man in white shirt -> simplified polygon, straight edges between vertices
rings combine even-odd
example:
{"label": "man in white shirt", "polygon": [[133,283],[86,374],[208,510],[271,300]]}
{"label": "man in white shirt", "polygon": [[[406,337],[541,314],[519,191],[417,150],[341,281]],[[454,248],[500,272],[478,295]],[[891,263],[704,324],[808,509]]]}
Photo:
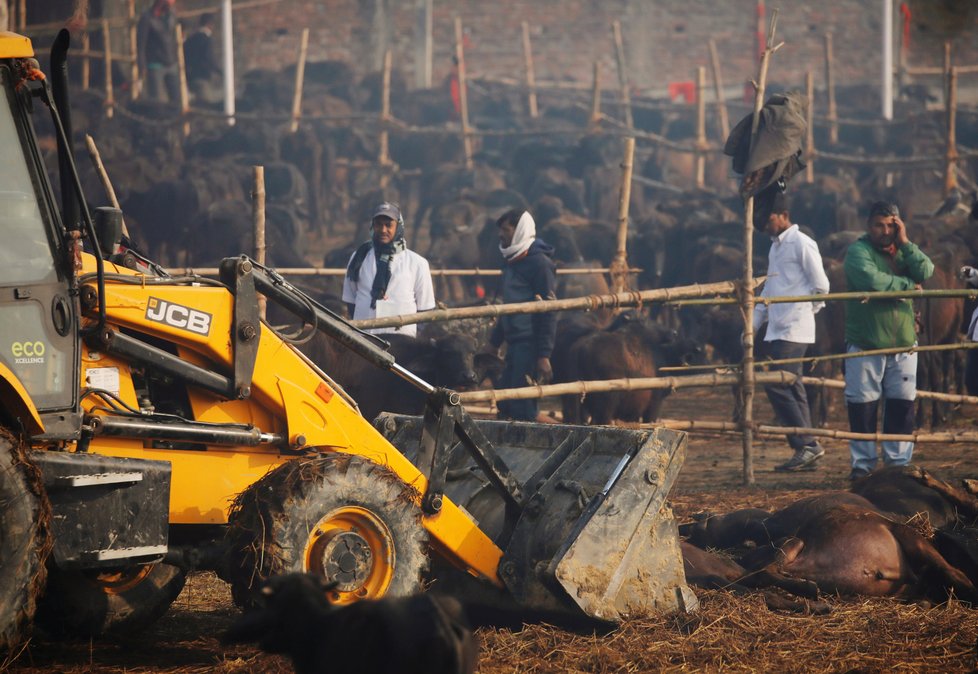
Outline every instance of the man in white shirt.
{"label": "man in white shirt", "polygon": [[[761,297],[796,296],[828,293],[829,285],[817,244],[790,221],[787,199],[781,189],[775,188],[772,207],[767,219],[754,224],[762,224],[766,233],[772,237],[767,274]],[[762,354],[775,360],[802,358],[815,339],[815,315],[825,304],[821,302],[796,302],[798,303],[755,304],[753,323],[756,332],[766,321],[767,327]],[[800,379],[803,364],[799,362],[776,366],[780,370],[796,374],[799,378],[792,384],[766,386],[766,392],[780,424],[787,427],[811,427],[811,418],[805,389]],[[805,434],[788,434],[787,440],[794,452],[792,457],[774,469],[782,472],[812,469],[825,452],[813,436]]]}
{"label": "man in white shirt", "polygon": [[[344,280],[342,299],[347,305],[349,316],[355,320],[406,314],[433,309],[435,304],[432,282],[428,263],[425,258],[406,248],[404,237],[404,224],[400,209],[394,204],[385,201],[377,207],[372,218],[372,238],[358,248],[351,257]],[[393,333],[416,336],[417,324],[410,324],[405,326],[372,329],[372,333]]]}

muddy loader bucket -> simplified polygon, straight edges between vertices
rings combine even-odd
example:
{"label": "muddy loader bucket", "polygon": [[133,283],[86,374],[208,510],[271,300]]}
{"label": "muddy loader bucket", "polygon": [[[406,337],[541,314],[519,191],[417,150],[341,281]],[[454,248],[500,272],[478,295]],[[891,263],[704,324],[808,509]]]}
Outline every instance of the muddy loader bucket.
{"label": "muddy loader bucket", "polygon": [[[697,600],[685,583],[677,526],[666,500],[685,457],[686,434],[665,429],[647,430],[474,420],[466,420],[477,428],[468,435],[482,435],[519,485],[520,504],[507,499],[478,466],[463,441],[453,444],[448,455],[444,494],[463,508],[504,552],[498,571],[513,601],[526,610],[611,621],[666,612],[695,610]],[[426,463],[420,455],[423,417],[381,415],[374,424],[398,449],[427,473]]]}

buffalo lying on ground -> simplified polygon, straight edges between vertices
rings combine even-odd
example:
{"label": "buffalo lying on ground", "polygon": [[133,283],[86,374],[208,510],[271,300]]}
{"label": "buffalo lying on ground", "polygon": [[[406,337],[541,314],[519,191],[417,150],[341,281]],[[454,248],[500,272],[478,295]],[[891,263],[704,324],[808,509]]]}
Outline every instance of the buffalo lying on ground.
{"label": "buffalo lying on ground", "polygon": [[428,594],[406,597],[359,601],[347,606],[333,606],[326,597],[329,588],[320,576],[294,573],[271,578],[262,589],[262,606],[238,617],[223,637],[225,643],[257,642],[264,652],[289,655],[298,674],[322,674],[342,672],[358,672],[362,674],[427,674],[434,672],[449,674],[471,674],[477,665],[477,644],[466,622],[461,605],[453,598]]}

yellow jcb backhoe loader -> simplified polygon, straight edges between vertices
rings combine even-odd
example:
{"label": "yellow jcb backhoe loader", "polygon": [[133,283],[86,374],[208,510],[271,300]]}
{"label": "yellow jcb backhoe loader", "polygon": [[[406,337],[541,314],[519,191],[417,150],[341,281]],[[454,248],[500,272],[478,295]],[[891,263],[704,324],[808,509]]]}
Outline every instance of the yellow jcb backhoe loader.
{"label": "yellow jcb backhoe loader", "polygon": [[[35,620],[54,634],[100,636],[133,632],[160,617],[180,592],[189,569],[214,569],[230,583],[236,603],[249,606],[262,580],[276,572],[309,571],[336,582],[331,599],[338,603],[420,591],[430,565],[468,591],[529,611],[606,620],[693,607],[696,600],[685,584],[675,524],[665,499],[683,461],[684,433],[472,421],[451,391],[433,388],[396,364],[382,341],[358,331],[274,273],[243,256],[223,260],[219,280],[169,276],[151,261],[119,246],[122,213],[112,208],[87,208],[72,157],[67,78],[68,32],[61,31],[51,50],[50,80],[41,71],[28,38],[0,32],[0,454],[0,647],[11,647]],[[379,367],[393,371],[430,394],[424,417],[380,416],[376,427],[363,418],[350,398],[289,342],[258,317],[259,292]],[[59,147],[60,205],[44,169],[32,123],[34,110],[49,110]]]}

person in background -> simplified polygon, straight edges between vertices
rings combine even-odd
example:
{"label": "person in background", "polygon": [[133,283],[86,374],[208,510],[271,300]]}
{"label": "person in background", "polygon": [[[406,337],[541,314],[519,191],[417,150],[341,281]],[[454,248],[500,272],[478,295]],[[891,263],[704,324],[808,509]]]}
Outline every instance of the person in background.
{"label": "person in background", "polygon": [[214,14],[210,13],[201,16],[199,26],[185,41],[183,46],[186,67],[188,87],[195,100],[206,103],[215,103],[222,100],[222,92],[219,80],[220,71],[214,49],[213,38]]}
{"label": "person in background", "polygon": [[[502,295],[505,303],[511,303],[555,299],[556,275],[552,246],[536,238],[535,222],[528,211],[510,210],[497,219],[499,247],[504,259],[502,281]],[[497,388],[513,388],[526,386],[533,382],[544,384],[549,383],[553,376],[550,358],[556,335],[556,314],[548,313],[503,315],[499,318],[491,334],[487,352],[496,355],[505,341],[506,347],[503,372],[495,384]],[[536,421],[538,416],[538,401],[534,399],[498,401],[499,417],[525,421]]]}
{"label": "person in background", "polygon": [[[903,291],[917,288],[934,273],[934,264],[908,237],[904,223],[895,204],[879,201],[871,206],[867,222],[867,233],[849,246],[843,263],[849,292]],[[910,434],[914,429],[914,403],[916,395],[917,353],[904,352],[896,354],[870,355],[847,359],[844,366],[846,400],[851,432],[876,433],[879,403],[883,399],[883,433]],[[848,352],[894,348],[910,348],[916,344],[915,319],[911,299],[870,299],[869,301],[849,300],[846,305],[845,334]],[[851,480],[863,477],[875,469],[878,457],[875,440],[850,440]],[[886,465],[906,465],[912,461],[913,442],[882,441],[883,460]]]}
{"label": "person in background", "polygon": [[176,19],[173,8],[176,0],[154,0],[153,4],[141,15],[137,28],[137,46],[138,66],[144,82],[146,95],[151,99],[163,102],[178,103],[180,99],[177,44],[175,29]]}
{"label": "person in background", "polygon": [[[342,299],[347,306],[349,316],[355,320],[406,314],[433,309],[435,301],[429,265],[424,257],[406,248],[403,217],[399,208],[394,203],[383,202],[375,210],[371,220],[372,239],[358,247],[351,257],[344,280]],[[368,331],[374,333],[394,333],[417,336],[417,324],[410,324],[400,327],[377,328]]]}
{"label": "person in background", "polygon": [[[769,215],[761,224],[772,240],[769,256],[767,278],[760,297],[795,296],[822,294],[829,292],[829,283],[816,242],[790,221],[788,198],[775,183]],[[755,332],[766,323],[767,327],[761,354],[775,360],[803,358],[808,348],[815,340],[815,315],[825,304],[821,302],[798,302],[794,303],[755,304],[753,318]],[[792,384],[766,385],[765,390],[779,423],[783,426],[810,428],[812,424],[806,391],[801,379],[803,362],[780,364],[776,368],[798,376]],[[788,434],[787,440],[794,453],[787,461],[774,468],[779,471],[794,471],[812,469],[825,452],[813,436],[808,434]]]}

